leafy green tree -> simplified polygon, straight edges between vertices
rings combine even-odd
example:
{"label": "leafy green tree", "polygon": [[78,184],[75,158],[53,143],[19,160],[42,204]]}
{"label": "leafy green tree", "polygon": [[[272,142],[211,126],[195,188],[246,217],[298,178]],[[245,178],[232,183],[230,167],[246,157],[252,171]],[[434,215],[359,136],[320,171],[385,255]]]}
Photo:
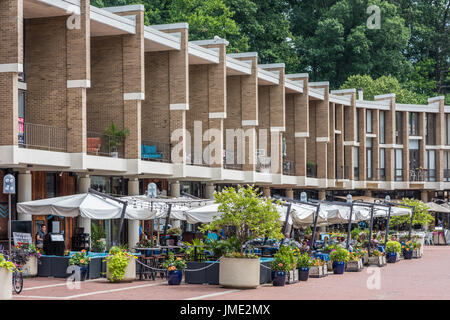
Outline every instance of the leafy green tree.
{"label": "leafy green tree", "polygon": [[239,243],[240,252],[243,253],[243,245],[248,241],[256,238],[263,237],[278,239],[282,239],[280,216],[274,203],[270,199],[261,198],[256,189],[252,186],[238,188],[237,192],[233,187],[226,188],[221,192],[215,194],[215,200],[219,205],[220,217],[204,227],[206,229],[215,230],[219,230],[228,226],[235,227],[236,242]]}
{"label": "leafy green tree", "polygon": [[374,100],[374,96],[391,93],[396,93],[396,102],[410,104],[427,104],[427,96],[418,94],[403,87],[395,77],[389,75],[380,77],[374,80],[370,75],[353,75],[348,78],[341,87],[341,89],[355,88],[359,89],[359,88],[363,89],[365,100]]}
{"label": "leafy green tree", "polygon": [[[403,198],[400,203],[414,207],[413,225],[419,225],[423,226],[427,225],[433,221],[434,219],[431,214],[428,213],[428,208],[425,203],[417,199],[413,199]],[[410,221],[410,216],[395,216],[390,218],[390,227],[395,227],[399,226],[403,224],[409,225]]]}

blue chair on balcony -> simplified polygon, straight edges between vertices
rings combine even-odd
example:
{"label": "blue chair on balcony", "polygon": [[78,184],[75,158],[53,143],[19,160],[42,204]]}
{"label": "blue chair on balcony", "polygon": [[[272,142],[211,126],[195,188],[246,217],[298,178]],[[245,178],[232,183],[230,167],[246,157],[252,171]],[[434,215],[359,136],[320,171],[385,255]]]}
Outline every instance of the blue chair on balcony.
{"label": "blue chair on balcony", "polygon": [[162,153],[160,153],[156,152],[156,146],[154,145],[141,145],[141,158],[144,159],[162,159]]}

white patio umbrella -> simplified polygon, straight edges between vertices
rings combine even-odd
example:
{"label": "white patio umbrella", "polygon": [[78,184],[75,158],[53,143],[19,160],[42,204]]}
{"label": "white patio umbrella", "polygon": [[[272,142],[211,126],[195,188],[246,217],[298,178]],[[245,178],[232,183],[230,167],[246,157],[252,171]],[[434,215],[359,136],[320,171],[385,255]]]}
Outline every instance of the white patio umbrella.
{"label": "white patio umbrella", "polygon": [[[63,217],[75,217],[79,216],[92,219],[100,220],[117,219],[121,218],[123,205],[113,200],[89,193],[71,195],[18,203],[17,210],[20,213],[34,215],[53,215]],[[125,214],[125,219],[138,220],[145,220],[152,219],[156,216],[156,212],[142,207],[128,205]]]}
{"label": "white patio umbrella", "polygon": [[215,203],[213,204],[212,204],[188,210],[185,212],[186,220],[187,222],[192,224],[199,223],[210,223],[221,215],[218,208],[219,204]]}
{"label": "white patio umbrella", "polygon": [[[311,225],[314,223],[314,217],[316,213],[316,207],[305,204],[293,204],[291,210],[291,215],[293,222],[296,227]],[[320,209],[318,218],[317,222],[318,226],[327,222],[327,216],[326,211]]]}
{"label": "white patio umbrella", "polygon": [[438,204],[434,202],[429,202],[424,204],[429,208],[429,211],[443,213],[450,213],[450,209],[448,209],[448,208]]}

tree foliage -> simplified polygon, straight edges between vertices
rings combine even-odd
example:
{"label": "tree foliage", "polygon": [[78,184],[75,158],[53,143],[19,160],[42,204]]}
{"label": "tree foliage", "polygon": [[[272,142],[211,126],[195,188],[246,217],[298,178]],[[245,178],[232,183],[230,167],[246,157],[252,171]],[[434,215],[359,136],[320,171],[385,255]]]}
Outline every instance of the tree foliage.
{"label": "tree foliage", "polygon": [[[434,219],[431,214],[428,213],[428,208],[425,203],[417,199],[413,199],[403,198],[401,204],[409,205],[414,207],[413,225],[419,225],[424,226],[432,222]],[[410,221],[410,216],[395,216],[390,218],[390,227],[394,227],[402,225],[402,224],[409,225]]]}
{"label": "tree foliage", "polygon": [[226,188],[221,192],[215,194],[215,199],[219,206],[219,211],[222,212],[220,218],[208,225],[208,229],[215,230],[219,230],[230,226],[234,228],[236,237],[241,253],[243,252],[243,245],[248,241],[256,238],[263,237],[278,239],[282,239],[280,216],[274,203],[268,199],[261,198],[256,189],[252,186],[238,188],[237,192],[233,187]]}

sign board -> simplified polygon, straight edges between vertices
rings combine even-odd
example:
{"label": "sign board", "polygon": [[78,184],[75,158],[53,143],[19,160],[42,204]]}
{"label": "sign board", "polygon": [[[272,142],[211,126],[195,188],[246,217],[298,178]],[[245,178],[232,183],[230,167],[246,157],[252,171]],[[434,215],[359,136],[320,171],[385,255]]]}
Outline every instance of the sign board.
{"label": "sign board", "polygon": [[52,221],[52,232],[55,233],[59,233],[60,231],[60,222],[58,221]]}
{"label": "sign board", "polygon": [[32,242],[32,237],[30,233],[25,233],[13,232],[13,238],[15,247],[19,242],[31,244]]}
{"label": "sign board", "polygon": [[147,196],[151,198],[156,198],[157,196],[157,186],[156,184],[152,182],[153,183],[149,183],[148,186],[147,192]]}
{"label": "sign board", "polygon": [[13,175],[9,174],[8,174],[4,177],[3,182],[3,193],[6,194],[14,194],[16,193],[15,188],[15,178]]}
{"label": "sign board", "polygon": [[58,241],[64,241],[64,238],[62,234],[50,234],[51,239],[53,242]]}

